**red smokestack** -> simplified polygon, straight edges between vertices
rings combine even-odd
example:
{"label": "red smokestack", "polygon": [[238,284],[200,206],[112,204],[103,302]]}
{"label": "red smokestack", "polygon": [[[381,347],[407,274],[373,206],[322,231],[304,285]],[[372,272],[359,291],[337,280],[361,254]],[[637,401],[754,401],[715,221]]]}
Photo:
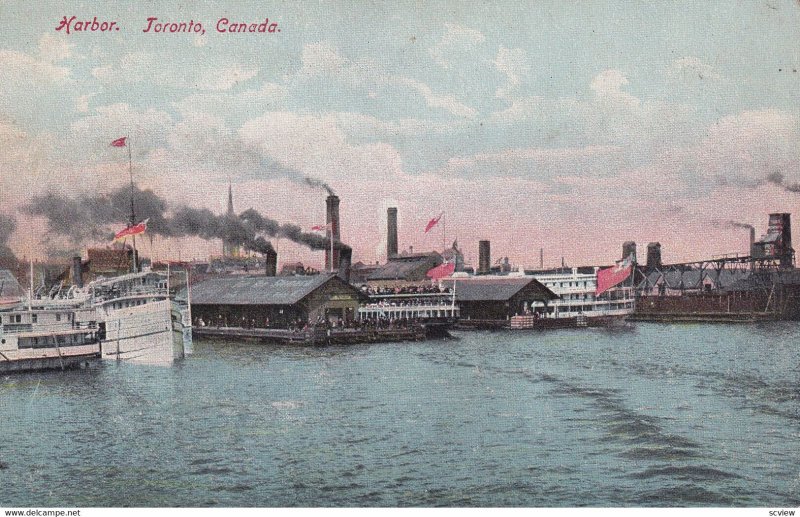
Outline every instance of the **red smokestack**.
{"label": "red smokestack", "polygon": [[325,269],[329,271],[339,269],[340,253],[338,246],[340,239],[339,203],[339,197],[334,195],[329,195],[326,200],[326,224],[331,224],[331,233],[335,244],[332,256],[330,246],[326,247],[325,254]]}

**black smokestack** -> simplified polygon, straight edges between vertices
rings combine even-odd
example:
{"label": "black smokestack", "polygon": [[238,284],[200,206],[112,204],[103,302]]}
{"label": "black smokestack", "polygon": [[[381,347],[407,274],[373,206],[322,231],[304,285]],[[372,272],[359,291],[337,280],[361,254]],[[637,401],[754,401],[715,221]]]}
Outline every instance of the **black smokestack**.
{"label": "black smokestack", "polygon": [[656,242],[652,242],[647,245],[647,253],[646,266],[648,270],[660,269],[662,266],[661,251],[661,247],[660,243]]}
{"label": "black smokestack", "polygon": [[755,254],[755,228],[751,226],[749,230],[749,252],[750,256],[754,256]]}
{"label": "black smokestack", "polygon": [[[339,205],[340,201],[337,195],[329,195],[326,199],[326,224],[330,224],[332,238],[334,242],[340,241],[339,214]],[[335,270],[339,268],[340,250],[335,245],[331,256],[331,250],[326,248],[325,253],[325,268],[328,270]]]}
{"label": "black smokestack", "polygon": [[396,207],[390,207],[387,211],[387,260],[397,255],[398,253],[398,232],[397,219],[398,211]]}
{"label": "black smokestack", "polygon": [[479,243],[479,263],[478,274],[489,274],[491,266],[490,245],[490,241],[486,240],[480,240]]}
{"label": "black smokestack", "polygon": [[343,280],[349,284],[351,271],[352,253],[352,249],[349,247],[343,247],[340,251],[340,259],[338,276]]}
{"label": "black smokestack", "polygon": [[276,276],[277,272],[277,253],[271,248],[266,250],[265,257],[266,266],[265,267],[265,272],[266,276],[271,277]]}
{"label": "black smokestack", "polygon": [[73,285],[79,288],[83,288],[82,269],[82,261],[81,256],[75,256],[72,260],[72,281]]}
{"label": "black smokestack", "polygon": [[627,241],[623,243],[623,249],[622,253],[623,253],[622,259],[624,260],[628,258],[628,257],[632,255],[633,261],[636,262],[636,243],[633,241]]}

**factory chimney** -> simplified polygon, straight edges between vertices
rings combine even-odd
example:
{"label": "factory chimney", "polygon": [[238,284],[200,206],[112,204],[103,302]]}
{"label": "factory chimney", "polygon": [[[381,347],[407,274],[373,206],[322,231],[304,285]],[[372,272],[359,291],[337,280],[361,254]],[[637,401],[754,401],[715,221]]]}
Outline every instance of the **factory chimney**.
{"label": "factory chimney", "polygon": [[73,285],[79,288],[83,288],[82,269],[82,261],[80,256],[74,256],[72,260],[72,281]]}
{"label": "factory chimney", "polygon": [[490,241],[486,240],[480,240],[479,243],[479,263],[478,274],[489,274],[491,266],[490,249]]}
{"label": "factory chimney", "polygon": [[398,254],[398,238],[397,215],[397,207],[390,207],[387,211],[387,260],[390,259]]}
{"label": "factory chimney", "polygon": [[755,228],[751,226],[749,229],[749,253],[751,257],[755,256],[756,252],[755,251]]}
{"label": "factory chimney", "polygon": [[272,249],[267,249],[265,256],[265,263],[266,261],[265,272],[266,276],[271,277],[276,276],[277,272],[277,253]]}
{"label": "factory chimney", "polygon": [[343,247],[340,251],[340,257],[338,277],[349,284],[351,271],[352,253],[352,249],[349,247]]}
{"label": "factory chimney", "polygon": [[[340,200],[338,196],[331,194],[326,198],[326,223],[331,225],[330,235],[335,243],[340,242],[339,204]],[[340,252],[335,246],[333,250],[326,246],[325,255],[325,269],[329,271],[338,269]]]}

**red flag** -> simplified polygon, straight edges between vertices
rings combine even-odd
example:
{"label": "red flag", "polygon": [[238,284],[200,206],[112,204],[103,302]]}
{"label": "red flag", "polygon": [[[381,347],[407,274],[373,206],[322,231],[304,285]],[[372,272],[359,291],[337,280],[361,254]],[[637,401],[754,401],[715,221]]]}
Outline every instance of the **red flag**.
{"label": "red flag", "polygon": [[125,147],[126,143],[127,137],[123,137],[112,141],[110,145],[114,147]]}
{"label": "red flag", "polygon": [[426,277],[436,280],[451,276],[455,270],[455,262],[446,262],[442,264],[433,268],[426,273]]}
{"label": "red flag", "polygon": [[331,227],[331,223],[329,223],[325,225],[318,225],[320,224],[311,227],[312,232],[313,231],[321,231],[332,228]]}
{"label": "red flag", "polygon": [[597,271],[597,282],[595,296],[598,296],[609,289],[621,283],[629,277],[632,271],[633,266],[631,257],[629,257],[615,266]]}
{"label": "red flag", "polygon": [[434,226],[436,226],[443,215],[443,212],[436,217],[431,219],[427,224],[424,230],[424,233],[428,233]]}
{"label": "red flag", "polygon": [[135,225],[129,226],[115,234],[113,241],[117,241],[123,239],[129,236],[132,236],[144,233],[146,231],[149,218]]}

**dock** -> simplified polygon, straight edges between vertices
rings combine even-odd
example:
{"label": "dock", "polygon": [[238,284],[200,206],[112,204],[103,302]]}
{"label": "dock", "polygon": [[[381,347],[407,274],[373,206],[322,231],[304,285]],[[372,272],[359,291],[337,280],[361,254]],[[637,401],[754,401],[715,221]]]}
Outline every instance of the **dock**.
{"label": "dock", "polygon": [[768,312],[695,312],[691,313],[671,312],[642,312],[630,315],[627,319],[628,321],[641,322],[680,323],[754,323],[772,321],[778,319],[774,313]]}
{"label": "dock", "polygon": [[192,330],[193,336],[208,338],[231,338],[281,344],[304,346],[319,346],[366,343],[420,341],[426,339],[426,330],[423,325],[400,328],[360,329],[338,328],[333,329],[317,328],[297,330],[266,328],[222,327],[206,326],[194,326]]}

